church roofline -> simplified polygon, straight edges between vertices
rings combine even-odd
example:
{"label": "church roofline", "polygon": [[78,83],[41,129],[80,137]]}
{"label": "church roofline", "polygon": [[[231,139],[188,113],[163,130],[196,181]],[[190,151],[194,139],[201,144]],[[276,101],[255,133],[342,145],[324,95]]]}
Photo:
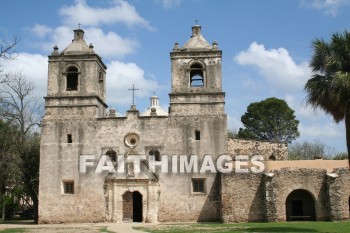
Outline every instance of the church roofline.
{"label": "church roofline", "polygon": [[192,93],[184,92],[176,92],[172,93],[169,93],[169,96],[176,96],[180,95],[187,96],[198,95],[196,96],[201,95],[220,95],[220,94],[224,96],[225,96],[226,92],[204,92],[206,93],[202,92],[190,92]]}
{"label": "church roofline", "polygon": [[[91,54],[68,54],[48,55],[49,61],[47,62],[52,62],[61,61],[62,58],[65,58],[65,62],[71,62],[79,60],[80,61],[92,60],[93,59],[87,57],[94,57],[94,61],[96,57],[97,59],[102,65],[104,69],[107,69],[107,67],[104,63],[102,59],[98,54],[94,53],[89,53]],[[86,57],[88,58],[83,58],[82,60],[82,57]],[[66,58],[70,58],[69,60]]]}
{"label": "church roofline", "polygon": [[[222,50],[190,50],[184,49],[186,50],[171,51],[170,54],[170,58],[186,58],[190,56],[194,56],[194,55],[198,58],[205,58],[210,57],[208,58],[215,57],[221,57],[222,55]],[[200,55],[203,54],[202,56]]]}
{"label": "church roofline", "polygon": [[[48,96],[42,97],[46,100],[47,99],[70,99],[79,98],[77,99],[84,98],[96,98],[104,107],[108,108],[108,106],[99,96],[95,95],[78,96],[77,95],[69,96],[65,96],[59,95],[61,96]],[[53,107],[49,105],[47,106],[44,107]],[[75,105],[68,105],[71,106],[77,106]],[[58,107],[60,106],[56,106],[54,107]]]}

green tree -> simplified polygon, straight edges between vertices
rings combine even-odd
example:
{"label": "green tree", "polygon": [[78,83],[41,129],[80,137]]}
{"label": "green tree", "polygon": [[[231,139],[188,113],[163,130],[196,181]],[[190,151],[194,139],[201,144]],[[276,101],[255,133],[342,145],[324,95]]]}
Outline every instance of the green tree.
{"label": "green tree", "polygon": [[291,109],[284,100],[279,99],[275,98],[269,98],[260,102],[251,103],[247,108],[247,112],[243,115],[242,114],[241,120],[245,128],[244,129],[240,128],[237,137],[247,139],[266,140],[283,143],[288,143],[300,136],[299,135],[298,128],[299,121],[295,119],[294,110]]}
{"label": "green tree", "polygon": [[16,153],[18,142],[18,132],[16,128],[9,122],[4,121],[0,119],[0,180],[0,197],[1,215],[3,223],[5,220],[6,207],[10,201],[11,191],[14,186],[18,181],[19,165],[19,159]]}
{"label": "green tree", "polygon": [[345,152],[341,152],[336,154],[330,159],[337,160],[344,160],[348,158],[348,154]]}
{"label": "green tree", "polygon": [[[313,107],[321,109],[332,116],[335,122],[338,123],[343,120],[345,121],[346,137],[348,159],[350,155],[350,75],[350,32],[346,31],[342,33],[334,33],[328,43],[322,39],[315,39],[312,44],[313,53],[310,64],[313,72],[312,76],[305,85],[305,89],[307,93],[307,103]],[[350,166],[350,158],[349,160],[349,168]]]}
{"label": "green tree", "polygon": [[[15,175],[18,174],[18,160],[15,151],[17,140],[16,130],[14,126],[9,122],[4,121],[0,117],[0,197],[1,215],[2,221],[5,221],[5,213],[6,207],[8,203],[9,197],[9,188],[15,181]],[[12,42],[5,39],[0,39],[0,61],[4,59],[13,59],[13,54],[15,51],[15,47],[19,39],[15,36]],[[2,75],[2,71],[0,68],[0,86],[4,81],[4,75]],[[0,102],[2,101],[2,97],[0,94]],[[0,67],[1,69],[1,62]]]}
{"label": "green tree", "polygon": [[39,126],[42,116],[42,107],[38,99],[33,96],[34,86],[22,73],[7,75],[0,87],[0,116],[10,122],[17,127],[18,132],[16,152],[20,160],[19,164],[21,179],[25,193],[30,196],[34,206],[34,220],[38,221],[38,191],[39,153],[39,141],[35,133]]}

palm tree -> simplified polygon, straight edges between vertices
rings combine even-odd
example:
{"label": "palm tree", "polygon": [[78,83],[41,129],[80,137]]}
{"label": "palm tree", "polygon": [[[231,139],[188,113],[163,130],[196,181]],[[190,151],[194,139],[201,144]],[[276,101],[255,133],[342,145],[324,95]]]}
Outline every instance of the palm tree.
{"label": "palm tree", "polygon": [[345,121],[346,136],[349,164],[350,169],[350,87],[350,32],[346,31],[342,33],[334,33],[328,43],[322,39],[317,39],[312,42],[313,54],[310,65],[313,71],[312,78],[308,80],[305,86],[305,89],[307,93],[307,103],[313,107],[322,109],[328,114],[332,115],[335,122],[338,123],[343,120]]}

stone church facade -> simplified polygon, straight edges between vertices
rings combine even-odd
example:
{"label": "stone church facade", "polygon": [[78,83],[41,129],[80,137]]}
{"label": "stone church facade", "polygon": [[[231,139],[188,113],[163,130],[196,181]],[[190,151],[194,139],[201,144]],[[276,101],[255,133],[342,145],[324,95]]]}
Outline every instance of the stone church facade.
{"label": "stone church facade", "polygon": [[[142,115],[133,104],[124,116],[118,116],[113,109],[107,111],[106,96],[106,67],[101,58],[94,52],[92,43],[88,46],[84,39],[84,31],[80,29],[74,30],[74,40],[60,53],[56,45],[49,58],[48,91],[45,100],[45,116],[42,122],[39,199],[39,219],[41,223],[124,221],[150,222],[211,221],[236,222],[241,221],[318,220],[337,220],[349,218],[350,175],[348,169],[340,169],[346,165],[345,161],[330,165],[324,160],[317,165],[289,164],[286,144],[227,139],[227,117],[224,109],[225,95],[222,89],[221,63],[222,53],[215,40],[211,45],[202,37],[200,25],[194,25],[190,39],[181,47],[176,43],[170,55],[171,63],[171,93],[168,113],[162,110],[156,96],[151,96],[151,107]],[[248,160],[255,155],[262,155],[264,160],[273,160],[265,164],[271,168],[262,173],[254,173],[182,172],[178,165],[184,157],[186,166],[191,166],[191,155],[196,155],[199,164],[204,163],[208,154],[215,162],[221,155],[230,155],[230,164],[235,165],[235,155],[247,155]],[[168,165],[170,172],[161,172],[163,165]],[[333,165],[332,171],[326,170]]]}

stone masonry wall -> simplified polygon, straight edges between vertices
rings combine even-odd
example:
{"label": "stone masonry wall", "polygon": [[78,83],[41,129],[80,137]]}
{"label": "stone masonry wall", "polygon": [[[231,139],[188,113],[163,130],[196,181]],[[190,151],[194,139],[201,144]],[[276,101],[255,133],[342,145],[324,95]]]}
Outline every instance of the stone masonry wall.
{"label": "stone masonry wall", "polygon": [[[332,175],[331,173],[328,177],[329,190],[330,206],[330,215],[332,221],[346,220],[350,219],[349,213],[350,213],[350,171],[346,167],[341,169],[336,169]],[[331,176],[334,174],[336,176]]]}
{"label": "stone masonry wall", "polygon": [[263,174],[256,174],[250,173],[244,174],[233,173],[229,174],[222,174],[221,192],[222,206],[222,222],[243,222],[264,221],[265,217],[264,197]]}
{"label": "stone masonry wall", "polygon": [[275,220],[276,221],[286,221],[286,200],[289,194],[293,191],[298,189],[302,189],[307,191],[311,193],[315,201],[316,215],[316,220],[322,221],[329,220],[329,202],[327,189],[326,170],[320,169],[290,168],[283,168],[283,169],[272,171],[274,174],[271,180],[269,185],[273,186],[273,189],[269,192],[274,192],[274,194],[269,196],[275,199],[274,201],[276,209],[276,214],[275,212],[276,219],[269,219],[269,221]]}
{"label": "stone masonry wall", "polygon": [[228,142],[228,152],[229,154],[234,156],[239,155],[247,155],[250,157],[254,155],[262,155],[264,158],[264,160],[271,160],[270,156],[275,157],[275,160],[287,160],[288,158],[288,145],[283,143],[278,143],[263,141],[250,140],[234,139],[229,139]]}

